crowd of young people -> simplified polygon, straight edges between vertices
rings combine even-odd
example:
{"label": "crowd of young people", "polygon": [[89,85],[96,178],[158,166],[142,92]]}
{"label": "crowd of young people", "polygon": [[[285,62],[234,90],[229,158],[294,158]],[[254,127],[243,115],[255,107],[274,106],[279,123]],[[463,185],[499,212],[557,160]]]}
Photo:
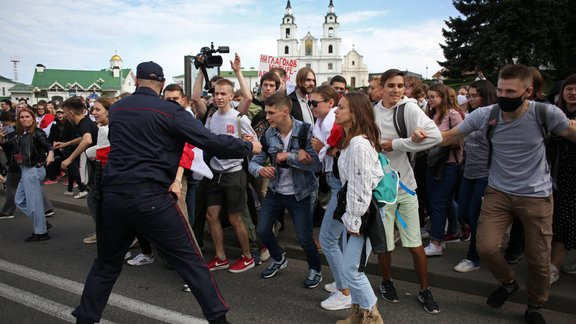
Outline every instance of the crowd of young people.
{"label": "crowd of young people", "polygon": [[[239,55],[230,63],[241,88],[234,102],[234,84],[226,79],[213,77],[211,101],[200,96],[202,77],[197,78],[191,98],[177,84],[165,87],[164,99],[174,101],[204,123],[209,132],[262,143],[262,151],[249,161],[204,155],[206,174],[190,165],[190,147],[184,149],[180,168],[171,186],[201,247],[206,223],[217,253],[207,264],[210,271],[227,269],[234,274],[247,271],[271,257],[271,263],[260,272],[263,279],[273,278],[288,265],[288,255],[277,242],[275,228],[286,212],[294,223],[297,239],[305,253],[309,268],[302,285],[315,289],[323,280],[319,250],[313,238],[314,209],[318,199],[319,181],[326,181],[330,195],[321,224],[319,242],[334,281],[323,286],[331,295],[319,304],[326,310],[352,309],[348,317],[338,323],[383,323],[376,305],[377,297],[361,269],[372,251],[377,255],[382,277],[379,294],[388,302],[399,302],[391,272],[392,253],[398,241],[411,252],[419,284],[418,299],[428,313],[437,314],[441,308],[430,292],[426,257],[438,257],[447,252],[445,243],[470,242],[466,257],[453,268],[462,273],[480,269],[481,260],[501,284],[486,303],[499,308],[519,287],[501,249],[513,220],[527,236],[525,254],[531,274],[527,283],[528,307],[525,316],[529,323],[544,323],[539,308],[547,301],[549,285],[557,281],[561,272],[576,273],[576,265],[561,266],[567,252],[576,247],[576,221],[573,215],[575,196],[571,158],[575,151],[576,75],[566,78],[553,104],[535,104],[542,101],[539,70],[519,65],[503,67],[496,87],[489,80],[478,80],[456,90],[439,83],[425,87],[420,80],[392,68],[370,82],[368,94],[346,91],[346,80],[338,75],[329,84],[317,85],[314,71],[305,67],[296,74],[296,90],[288,96],[285,89],[286,73],[277,67],[261,77],[259,97],[250,91],[240,68]],[[108,148],[108,112],[115,99],[98,98],[90,111],[81,98],[70,98],[54,110],[54,103],[39,102],[34,111],[21,102],[13,113],[9,103],[3,102],[1,139],[6,161],[6,199],[0,218],[13,218],[15,205],[33,221],[34,232],[26,242],[47,240],[51,224],[45,221],[53,210],[41,184],[55,184],[67,170],[69,193],[77,182],[80,191],[74,198],[87,197],[92,216],[95,212],[93,161]],[[397,201],[380,208],[383,227],[380,241],[360,234],[361,218],[368,208],[372,191],[382,177],[378,153],[383,152],[401,178]],[[242,253],[233,263],[227,256],[223,242],[222,219],[233,227]],[[155,262],[151,246],[144,237],[139,237],[143,252],[127,262],[131,265],[143,265]],[[345,213],[340,220],[333,217],[341,188],[347,188]],[[88,244],[99,241],[95,233],[83,240]]]}

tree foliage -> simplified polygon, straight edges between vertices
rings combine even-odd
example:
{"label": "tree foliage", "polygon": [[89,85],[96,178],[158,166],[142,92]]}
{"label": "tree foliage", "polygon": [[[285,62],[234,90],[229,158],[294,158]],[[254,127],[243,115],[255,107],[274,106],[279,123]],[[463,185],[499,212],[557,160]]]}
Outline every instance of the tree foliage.
{"label": "tree foliage", "polygon": [[460,77],[464,71],[482,71],[487,78],[494,80],[500,68],[507,64],[519,63],[537,67],[546,71],[553,77],[559,79],[576,72],[576,1],[572,0],[454,0],[453,5],[461,14],[457,17],[451,17],[445,22],[447,27],[442,30],[446,45],[441,44],[446,61],[438,63],[447,69],[447,74],[452,77]]}

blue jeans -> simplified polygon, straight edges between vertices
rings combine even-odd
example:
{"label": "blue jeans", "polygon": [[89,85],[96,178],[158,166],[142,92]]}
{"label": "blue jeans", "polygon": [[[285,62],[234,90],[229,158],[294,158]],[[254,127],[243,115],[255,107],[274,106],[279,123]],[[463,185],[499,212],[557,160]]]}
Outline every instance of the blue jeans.
{"label": "blue jeans", "polygon": [[430,239],[442,241],[444,237],[447,218],[452,217],[449,222],[453,224],[457,224],[457,213],[448,211],[454,208],[453,199],[456,188],[457,172],[457,165],[454,163],[447,163],[444,168],[441,182],[440,180],[435,179],[432,171],[428,168],[426,175],[426,181],[430,210],[429,209],[431,225],[430,234]]}
{"label": "blue jeans", "polygon": [[[14,214],[16,207],[15,200],[15,196],[17,189],[19,183],[21,178],[21,171],[17,172],[13,172],[9,171],[6,176],[5,187],[5,201],[0,213],[10,215]],[[42,189],[42,194],[44,206],[45,211],[55,209],[48,197],[44,189]]]}
{"label": "blue jeans", "polygon": [[281,260],[284,251],[279,245],[272,229],[279,214],[286,210],[290,213],[295,228],[297,240],[305,253],[309,268],[321,272],[321,265],[319,253],[313,241],[313,209],[315,200],[314,195],[310,195],[299,201],[296,200],[295,195],[284,195],[268,190],[261,207],[261,212],[258,219],[257,230],[258,236],[262,242],[268,249],[272,257],[277,260]]}
{"label": "blue jeans", "polygon": [[[448,221],[447,228],[447,232],[450,233],[457,233],[459,229],[458,228],[459,215],[458,212],[458,204],[454,198],[453,197],[449,203],[448,210],[448,215],[447,219]],[[454,193],[459,188],[456,188],[455,186]]]}
{"label": "blue jeans", "polygon": [[482,201],[482,200],[488,181],[487,177],[475,179],[469,179],[463,176],[459,191],[459,218],[461,222],[465,222],[469,224],[471,228],[471,237],[467,255],[467,259],[477,263],[479,262],[479,258],[476,247],[476,236]]}
{"label": "blue jeans", "polygon": [[343,260],[341,267],[344,279],[348,285],[351,294],[352,304],[357,304],[364,310],[370,310],[377,302],[377,298],[369,281],[364,272],[359,272],[358,269],[360,264],[361,254],[364,242],[366,239],[366,261],[371,254],[371,244],[369,239],[362,236],[350,236],[343,252]]}
{"label": "blue jeans", "polygon": [[45,178],[46,172],[43,166],[38,168],[32,167],[21,166],[22,175],[15,194],[15,202],[17,207],[28,217],[33,221],[34,234],[43,234],[47,233],[44,205],[42,193],[42,182]]}
{"label": "blue jeans", "polygon": [[347,288],[347,284],[344,282],[341,267],[343,255],[339,243],[344,236],[345,232],[343,223],[333,219],[333,214],[337,204],[337,194],[342,185],[340,179],[335,178],[331,172],[327,177],[327,181],[331,191],[331,197],[326,209],[321,225],[319,237],[321,247],[328,263],[337,287],[339,289]]}

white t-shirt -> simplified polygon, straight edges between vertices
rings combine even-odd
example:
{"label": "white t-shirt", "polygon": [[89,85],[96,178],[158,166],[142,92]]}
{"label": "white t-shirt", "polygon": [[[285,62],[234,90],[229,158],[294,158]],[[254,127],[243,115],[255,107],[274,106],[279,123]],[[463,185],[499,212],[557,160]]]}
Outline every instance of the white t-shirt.
{"label": "white t-shirt", "polygon": [[296,90],[296,96],[300,105],[301,108],[303,121],[312,125],[314,124],[314,119],[310,108],[308,104],[308,99],[306,95],[303,97],[300,96],[300,91]]}
{"label": "white t-shirt", "polygon": [[[239,113],[237,110],[229,108],[225,113],[220,108],[207,120],[206,127],[213,133],[219,135],[228,135],[240,139],[242,134],[247,134],[257,136],[254,130],[252,129],[250,121],[246,115],[244,115],[240,118],[238,118]],[[242,169],[242,159],[220,159],[214,156],[210,161],[210,166],[215,172],[224,173],[235,172]]]}

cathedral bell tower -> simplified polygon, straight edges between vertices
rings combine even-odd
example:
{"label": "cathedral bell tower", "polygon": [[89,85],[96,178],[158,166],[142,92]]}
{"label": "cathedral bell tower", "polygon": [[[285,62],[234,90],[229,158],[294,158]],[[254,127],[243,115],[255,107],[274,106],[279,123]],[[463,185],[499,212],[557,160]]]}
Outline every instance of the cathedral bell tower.
{"label": "cathedral bell tower", "polygon": [[321,40],[322,45],[322,49],[321,51],[323,56],[331,57],[332,56],[336,57],[340,57],[340,52],[341,38],[339,38],[339,24],[334,9],[333,1],[331,0],[330,1],[327,14],[325,16],[325,20],[323,24],[323,36]]}
{"label": "cathedral bell tower", "polygon": [[282,24],[280,26],[281,32],[280,37],[277,41],[278,52],[278,56],[298,56],[298,41],[296,37],[297,33],[297,26],[295,23],[295,19],[292,13],[292,8],[289,0],[288,0],[286,5],[285,14],[282,20]]}

